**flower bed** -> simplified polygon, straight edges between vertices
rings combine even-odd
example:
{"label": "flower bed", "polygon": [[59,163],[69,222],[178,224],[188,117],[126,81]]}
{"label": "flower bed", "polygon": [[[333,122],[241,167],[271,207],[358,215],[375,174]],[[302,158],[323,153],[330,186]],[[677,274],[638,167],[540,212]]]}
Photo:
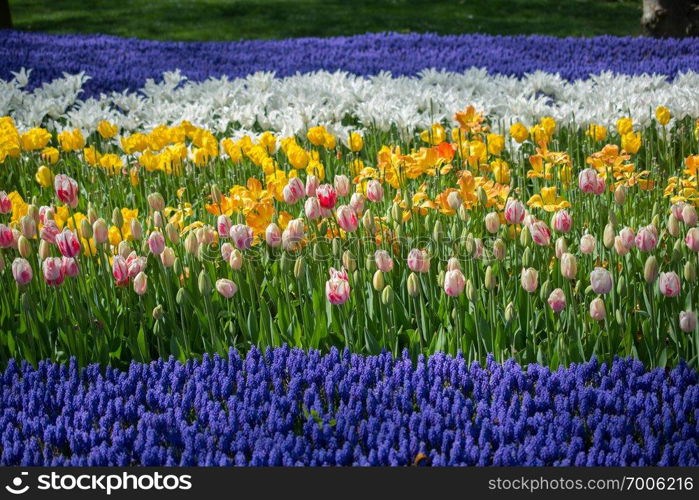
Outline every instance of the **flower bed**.
{"label": "flower bed", "polygon": [[36,83],[46,82],[61,76],[63,72],[74,73],[84,71],[94,78],[85,85],[86,95],[95,96],[108,91],[141,88],[147,78],[159,78],[163,72],[179,69],[192,80],[201,81],[211,77],[243,77],[259,71],[273,71],[280,76],[323,70],[342,70],[359,75],[373,75],[387,70],[396,75],[415,75],[423,69],[432,68],[462,72],[472,67],[487,68],[490,73],[518,76],[538,70],[559,74],[567,80],[584,79],[604,71],[635,75],[655,73],[673,77],[679,72],[699,69],[699,43],[696,39],[676,40],[657,40],[635,37],[558,38],[543,36],[497,36],[477,35],[443,36],[424,34],[374,34],[324,39],[309,38],[274,41],[208,42],[199,43],[146,41],[106,36],[59,36],[3,30],[0,35],[0,78],[7,79],[22,67],[35,69]]}
{"label": "flower bed", "polygon": [[278,347],[263,354],[254,348],[244,359],[234,350],[225,358],[213,357],[181,364],[171,360],[145,364],[133,363],[124,371],[43,363],[36,369],[12,362],[2,375],[0,387],[1,464],[6,465],[409,465],[677,465],[696,466],[699,462],[697,406],[699,391],[696,372],[681,364],[667,373],[663,370],[646,371],[640,363],[617,359],[610,365],[591,362],[553,371],[532,364],[525,369],[510,360],[503,365],[490,361],[483,367],[443,355],[421,358],[416,365],[406,357],[350,355],[333,350],[329,355]]}

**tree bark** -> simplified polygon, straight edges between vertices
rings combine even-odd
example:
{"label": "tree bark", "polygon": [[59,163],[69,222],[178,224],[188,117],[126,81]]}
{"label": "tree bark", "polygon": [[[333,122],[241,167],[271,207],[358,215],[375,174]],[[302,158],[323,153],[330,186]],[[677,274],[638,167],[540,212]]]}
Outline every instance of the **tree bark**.
{"label": "tree bark", "polygon": [[10,9],[9,0],[0,0],[0,29],[10,29],[13,27]]}
{"label": "tree bark", "polygon": [[655,37],[680,37],[699,36],[699,0],[643,0],[643,16],[641,22],[644,34]]}

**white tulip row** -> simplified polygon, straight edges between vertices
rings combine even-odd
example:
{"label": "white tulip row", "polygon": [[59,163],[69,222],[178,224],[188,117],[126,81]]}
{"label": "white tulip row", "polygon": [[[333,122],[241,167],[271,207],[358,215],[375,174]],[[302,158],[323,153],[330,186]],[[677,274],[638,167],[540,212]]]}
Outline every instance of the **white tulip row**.
{"label": "white tulip row", "polygon": [[[236,137],[265,130],[275,131],[284,136],[302,133],[312,126],[322,124],[342,138],[351,130],[375,127],[387,131],[394,126],[403,134],[408,135],[435,122],[451,121],[455,112],[471,104],[491,115],[496,129],[501,130],[517,120],[529,125],[544,116],[553,116],[560,124],[574,124],[583,127],[593,122],[611,127],[620,116],[630,116],[642,127],[649,124],[656,106],[665,105],[676,119],[685,116],[699,117],[699,74],[691,72],[679,75],[671,82],[661,75],[630,76],[607,73],[592,75],[589,79],[569,82],[555,75],[537,72],[522,78],[490,75],[483,69],[474,68],[464,73],[425,70],[415,77],[394,77],[387,73],[369,77],[362,77],[342,72],[320,72],[277,78],[271,73],[258,73],[240,79],[212,78],[202,82],[189,81],[177,71],[165,73],[160,83],[149,79],[139,91],[117,93],[81,100],[81,88],[90,76],[82,74],[65,76],[30,91],[23,90],[32,76],[23,70],[11,81],[0,80],[0,116],[11,115],[20,129],[43,125],[54,130],[76,127],[87,133],[94,131],[101,120],[108,120],[120,126],[123,132],[149,129],[161,123],[177,123],[183,120]],[[341,124],[349,118],[352,125]]]}

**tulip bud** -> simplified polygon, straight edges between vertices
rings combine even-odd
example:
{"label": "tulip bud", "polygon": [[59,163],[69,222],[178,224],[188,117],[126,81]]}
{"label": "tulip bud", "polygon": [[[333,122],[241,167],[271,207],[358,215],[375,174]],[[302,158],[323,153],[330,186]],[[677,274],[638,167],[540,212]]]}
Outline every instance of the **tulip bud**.
{"label": "tulip bud", "polygon": [[200,293],[204,296],[209,296],[212,291],[212,283],[210,278],[206,271],[202,270],[198,277],[198,288]]}
{"label": "tulip bud", "polygon": [[523,226],[521,230],[520,235],[520,244],[523,246],[528,247],[531,241],[531,235],[529,230],[527,226]]}
{"label": "tulip bud", "polygon": [[237,271],[241,269],[243,264],[243,255],[241,251],[237,249],[233,249],[231,253],[228,261],[230,266],[232,270]]}
{"label": "tulip bud", "polygon": [[678,221],[672,214],[668,216],[667,223],[667,230],[670,235],[674,237],[678,237],[680,232],[680,227]]}
{"label": "tulip bud", "polygon": [[87,217],[90,224],[94,224],[94,222],[98,219],[98,215],[96,211],[92,205],[93,204],[89,202],[87,212]]}
{"label": "tulip bud", "polygon": [[466,280],[465,290],[467,299],[472,302],[475,302],[477,297],[475,289],[473,284],[470,278]]}
{"label": "tulip bud", "polygon": [[92,238],[93,234],[92,226],[87,219],[82,219],[81,224],[80,232],[82,237],[86,239],[88,239]]}
{"label": "tulip bud", "polygon": [[112,217],[112,224],[118,228],[120,228],[123,226],[124,222],[123,216],[121,211],[118,207],[113,210]]}
{"label": "tulip bud", "polygon": [[343,266],[350,272],[354,272],[357,267],[356,259],[353,254],[350,250],[346,250],[343,254],[342,258],[342,262]]}
{"label": "tulip bud", "polygon": [[499,215],[495,212],[489,212],[485,217],[485,223],[486,229],[489,233],[493,234],[497,233],[500,227],[500,220]]}
{"label": "tulip bud", "polygon": [[193,231],[190,231],[185,239],[185,243],[184,244],[186,252],[192,255],[196,255],[199,245],[197,238]]}
{"label": "tulip bud", "polygon": [[442,269],[438,274],[437,278],[438,284],[441,287],[443,287],[445,279],[445,273]]}
{"label": "tulip bud", "polygon": [[469,233],[464,240],[464,245],[466,252],[470,255],[472,255],[475,249],[475,241],[472,235],[472,234]]}
{"label": "tulip bud", "polygon": [[390,216],[391,214],[391,220],[396,222],[399,224],[403,222],[402,210],[399,204],[394,202],[393,204],[392,204]]}
{"label": "tulip bud", "polygon": [[96,244],[101,244],[105,243],[108,239],[108,229],[106,221],[101,218],[97,218],[94,222],[92,226],[92,233]]}
{"label": "tulip bud", "polygon": [[590,315],[593,320],[600,321],[604,320],[606,316],[606,310],[604,302],[601,298],[597,297],[591,301],[590,306]]}
{"label": "tulip bud", "polygon": [[171,247],[165,247],[165,248],[160,256],[162,263],[164,267],[168,268],[173,266],[176,258],[174,251]]}
{"label": "tulip bud", "polygon": [[419,289],[419,282],[416,273],[412,272],[408,277],[407,281],[407,285],[408,293],[411,297],[415,297],[419,295],[420,290]]}
{"label": "tulip bud", "polygon": [[370,209],[367,209],[364,213],[362,217],[362,222],[363,226],[368,233],[372,235],[376,232],[376,228],[374,219]]}
{"label": "tulip bud", "polygon": [[27,258],[31,255],[32,249],[29,240],[23,235],[21,235],[18,240],[17,245],[18,243],[18,249],[19,253],[22,257]]}
{"label": "tulip bud", "polygon": [[619,276],[617,284],[617,293],[622,296],[624,295],[625,287],[626,284],[624,275],[623,274]]}
{"label": "tulip bud", "polygon": [[509,323],[514,317],[515,313],[514,306],[512,302],[509,302],[506,307],[505,310],[505,321]]}
{"label": "tulip bud", "polygon": [[304,261],[303,256],[298,256],[295,262],[294,269],[294,276],[297,280],[301,278],[303,276],[304,270]]}
{"label": "tulip bud", "polygon": [[38,253],[40,260],[44,260],[49,257],[50,253],[50,245],[47,241],[43,240],[41,240],[39,245],[39,249]]}
{"label": "tulip bud", "polygon": [[381,297],[382,304],[387,306],[391,304],[392,304],[394,297],[394,293],[390,284],[384,288]]}
{"label": "tulip bud", "polygon": [[467,209],[465,205],[461,205],[458,210],[458,215],[460,220],[464,222],[468,221],[470,217]]}
{"label": "tulip bud", "polygon": [[506,253],[506,249],[504,241],[499,238],[493,243],[493,255],[496,259],[500,261],[504,260]]}
{"label": "tulip bud", "polygon": [[496,284],[496,279],[492,270],[491,265],[486,268],[484,283],[485,281],[485,286],[488,290],[492,290],[495,288]]}
{"label": "tulip bud", "polygon": [[480,204],[485,207],[486,206],[488,201],[488,197],[486,191],[482,188],[484,187],[478,187],[477,192],[477,196]]}
{"label": "tulip bud", "polygon": [[158,228],[162,228],[164,224],[163,218],[161,212],[154,212],[153,217],[153,223],[154,227]]}
{"label": "tulip bud", "polygon": [[684,223],[687,227],[693,227],[697,224],[698,216],[697,212],[695,208],[692,204],[686,203],[682,210],[682,219]]}
{"label": "tulip bud", "polygon": [[576,278],[577,270],[577,261],[575,256],[569,253],[564,253],[561,258],[560,268],[561,270],[561,274],[566,278],[571,280]]}
{"label": "tulip bud", "polygon": [[644,278],[647,283],[651,284],[655,282],[657,278],[658,274],[658,264],[657,260],[654,255],[650,255],[646,260],[644,267]]}
{"label": "tulip bud", "polygon": [[605,226],[603,237],[603,243],[606,248],[610,250],[613,246],[615,241],[615,236],[616,236],[613,224],[609,223]]}
{"label": "tulip bud", "polygon": [[132,237],[133,235],[134,240],[139,240],[142,238],[143,232],[142,226],[138,219],[134,218],[130,220],[130,226]]}
{"label": "tulip bud", "polygon": [[555,243],[555,250],[556,258],[560,259],[563,254],[567,253],[568,249],[568,246],[566,241],[564,237],[558,237]]}
{"label": "tulip bud", "polygon": [[36,235],[36,223],[33,217],[29,215],[26,215],[20,218],[20,229],[23,236],[30,239]]}
{"label": "tulip bud", "polygon": [[522,254],[522,262],[523,266],[527,267],[531,266],[533,258],[532,259],[531,251],[529,247],[527,247]]}
{"label": "tulip bud", "polygon": [[222,200],[222,194],[220,189],[218,185],[216,184],[212,184],[210,189],[212,201],[215,204],[220,204]]}
{"label": "tulip bud", "polygon": [[165,232],[169,241],[174,244],[178,244],[180,240],[179,232],[178,231],[176,227],[172,223],[168,223],[165,228]]}
{"label": "tulip bud", "polygon": [[161,319],[164,315],[164,311],[163,306],[160,304],[153,308],[152,313],[152,317],[157,321]]}
{"label": "tulip bud", "polygon": [[523,268],[521,274],[521,286],[529,293],[535,292],[538,285],[538,272],[534,268],[528,267],[530,268]]}
{"label": "tulip bud", "polygon": [[158,212],[162,211],[165,207],[165,202],[163,197],[159,192],[155,192],[148,195],[147,200],[149,205],[153,211]]}
{"label": "tulip bud", "polygon": [[125,240],[121,240],[123,241],[119,242],[118,249],[118,253],[121,257],[126,258],[128,257],[132,250],[132,248],[129,242]]}
{"label": "tulip bud", "polygon": [[433,240],[438,244],[442,241],[443,237],[443,230],[441,220],[437,220],[434,225],[432,233]]}
{"label": "tulip bud", "polygon": [[656,228],[659,227],[660,227],[660,218],[658,214],[657,214],[652,217],[651,225]]}
{"label": "tulip bud", "polygon": [[615,203],[619,205],[623,205],[624,204],[626,199],[627,191],[626,187],[622,185],[619,185],[616,189],[614,193],[614,197]]}
{"label": "tulip bud", "polygon": [[147,290],[147,275],[142,271],[133,279],[133,288],[135,293],[139,295],[145,294]]}
{"label": "tulip bud", "polygon": [[684,270],[684,277],[686,281],[690,282],[694,282],[696,278],[696,274],[695,265],[690,261],[689,261],[685,263]]}
{"label": "tulip bud", "polygon": [[371,255],[367,255],[365,261],[365,269],[368,271],[372,271],[374,267],[375,263],[374,257]]}
{"label": "tulip bud", "polygon": [[173,264],[173,269],[174,273],[178,276],[182,275],[184,270],[183,267],[182,263],[179,257],[176,257]]}
{"label": "tulip bud", "polygon": [[546,301],[549,296],[551,293],[552,286],[549,280],[547,280],[541,285],[540,292],[540,297],[542,301]]}
{"label": "tulip bud", "polygon": [[608,220],[609,224],[611,224],[613,228],[616,228],[618,224],[617,218],[615,213],[614,212],[610,210],[608,214]]}
{"label": "tulip bud", "polygon": [[696,329],[697,323],[697,316],[695,312],[687,310],[688,311],[681,311],[679,315],[679,325],[681,330],[686,333],[692,333]]}
{"label": "tulip bud", "polygon": [[377,291],[382,291],[385,285],[385,282],[383,274],[380,270],[378,270],[374,273],[372,281],[373,288]]}
{"label": "tulip bud", "polygon": [[183,305],[185,301],[187,298],[187,292],[185,288],[179,288],[179,289],[176,295],[176,303],[179,305]]}

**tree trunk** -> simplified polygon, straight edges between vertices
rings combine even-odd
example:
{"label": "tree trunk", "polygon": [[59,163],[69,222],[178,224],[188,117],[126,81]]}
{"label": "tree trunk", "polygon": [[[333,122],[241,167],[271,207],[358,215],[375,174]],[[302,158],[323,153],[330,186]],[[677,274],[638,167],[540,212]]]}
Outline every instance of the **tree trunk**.
{"label": "tree trunk", "polygon": [[0,0],[0,29],[10,29],[13,27],[12,22],[10,8],[9,4],[9,0]]}
{"label": "tree trunk", "polygon": [[699,36],[699,0],[643,0],[643,15],[641,23],[645,34],[654,37],[680,37]]}

